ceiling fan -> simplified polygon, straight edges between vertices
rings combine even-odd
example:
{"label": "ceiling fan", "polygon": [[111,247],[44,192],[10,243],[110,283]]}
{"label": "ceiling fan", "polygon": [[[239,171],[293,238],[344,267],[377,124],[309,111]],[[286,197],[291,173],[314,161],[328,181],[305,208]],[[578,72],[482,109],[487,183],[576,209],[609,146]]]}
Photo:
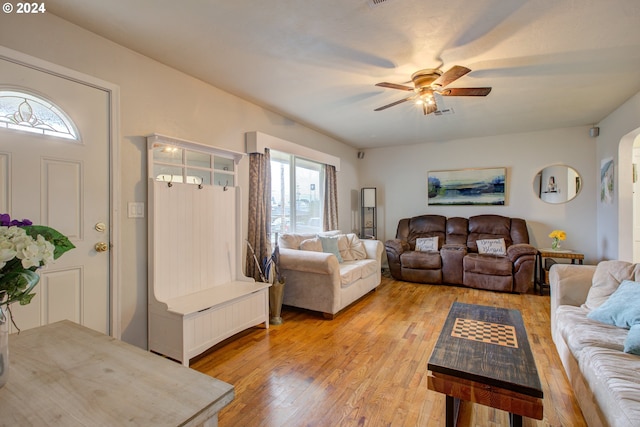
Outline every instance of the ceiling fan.
{"label": "ceiling fan", "polygon": [[414,100],[416,104],[421,104],[425,115],[432,113],[438,110],[434,94],[438,94],[442,96],[487,96],[491,91],[492,87],[470,88],[454,88],[448,89],[445,87],[471,71],[471,70],[465,67],[456,65],[444,73],[438,69],[428,69],[420,70],[412,74],[411,79],[413,83],[414,87],[407,86],[399,84],[385,82],[377,83],[376,86],[413,92],[411,96],[375,109],[374,111],[381,111],[407,101]]}

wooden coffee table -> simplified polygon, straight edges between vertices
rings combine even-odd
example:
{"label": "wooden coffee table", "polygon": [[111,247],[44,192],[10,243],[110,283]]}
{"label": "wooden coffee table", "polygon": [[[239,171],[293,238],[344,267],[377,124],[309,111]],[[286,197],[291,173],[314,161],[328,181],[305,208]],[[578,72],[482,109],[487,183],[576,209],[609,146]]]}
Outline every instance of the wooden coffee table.
{"label": "wooden coffee table", "polygon": [[543,416],[543,392],[520,312],[513,310],[454,302],[452,306],[428,363],[428,388],[446,395],[446,427],[455,426],[458,408],[460,400],[470,401],[509,412],[511,426],[522,426],[522,416],[541,420]]}

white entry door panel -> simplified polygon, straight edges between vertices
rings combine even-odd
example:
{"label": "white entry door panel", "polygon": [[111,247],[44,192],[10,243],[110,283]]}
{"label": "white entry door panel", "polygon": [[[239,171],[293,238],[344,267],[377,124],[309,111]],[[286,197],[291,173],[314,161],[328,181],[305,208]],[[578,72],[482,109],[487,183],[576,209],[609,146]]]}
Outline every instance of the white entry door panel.
{"label": "white entry door panel", "polygon": [[[109,245],[109,211],[109,95],[103,90],[15,63],[0,59],[0,90],[14,89],[36,95],[49,101],[65,113],[74,122],[79,139],[75,140],[0,127],[0,212],[7,212],[15,219],[29,219],[35,224],[49,225],[68,236],[76,248],[68,252],[47,268],[39,270],[41,279],[36,288],[36,296],[28,306],[13,305],[13,314],[19,329],[27,329],[64,319],[68,319],[104,333],[109,333],[110,258],[108,249],[102,253],[95,250],[96,244],[102,242]],[[21,112],[28,114],[28,107]]]}

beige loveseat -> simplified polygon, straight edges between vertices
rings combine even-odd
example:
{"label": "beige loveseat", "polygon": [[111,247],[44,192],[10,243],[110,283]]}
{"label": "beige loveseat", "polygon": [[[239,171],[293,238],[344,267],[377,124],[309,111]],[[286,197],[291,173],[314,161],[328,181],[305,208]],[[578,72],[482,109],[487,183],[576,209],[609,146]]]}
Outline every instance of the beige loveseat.
{"label": "beige loveseat", "polygon": [[[320,235],[310,234],[284,234],[279,237],[281,271],[285,278],[284,295],[283,304],[323,313],[325,317],[332,318],[338,312],[377,287],[381,281],[381,268],[383,249],[382,242],[375,240],[360,239],[353,233],[327,232]],[[332,239],[337,246],[338,252],[324,252],[322,239]]]}
{"label": "beige loveseat", "polygon": [[[586,266],[563,264],[556,264],[550,269],[551,321],[552,335],[570,383],[585,419],[590,427],[597,426],[628,427],[640,425],[640,356],[623,352],[630,329],[607,324],[588,318],[588,314],[606,302],[624,280],[638,281],[640,277],[640,265],[619,261],[604,261],[595,266]],[[637,300],[629,303],[640,304]]]}

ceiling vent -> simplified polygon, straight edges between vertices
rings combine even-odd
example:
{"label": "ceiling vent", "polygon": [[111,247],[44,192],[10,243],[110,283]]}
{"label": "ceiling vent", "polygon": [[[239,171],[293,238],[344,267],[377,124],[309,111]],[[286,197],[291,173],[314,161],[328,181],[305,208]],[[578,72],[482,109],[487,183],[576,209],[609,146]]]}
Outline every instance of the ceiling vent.
{"label": "ceiling vent", "polygon": [[438,110],[433,113],[433,114],[437,116],[446,115],[452,115],[454,114],[454,110],[451,108],[446,108],[444,109]]}
{"label": "ceiling vent", "polygon": [[367,0],[368,5],[372,8],[374,8],[390,2],[394,0]]}

